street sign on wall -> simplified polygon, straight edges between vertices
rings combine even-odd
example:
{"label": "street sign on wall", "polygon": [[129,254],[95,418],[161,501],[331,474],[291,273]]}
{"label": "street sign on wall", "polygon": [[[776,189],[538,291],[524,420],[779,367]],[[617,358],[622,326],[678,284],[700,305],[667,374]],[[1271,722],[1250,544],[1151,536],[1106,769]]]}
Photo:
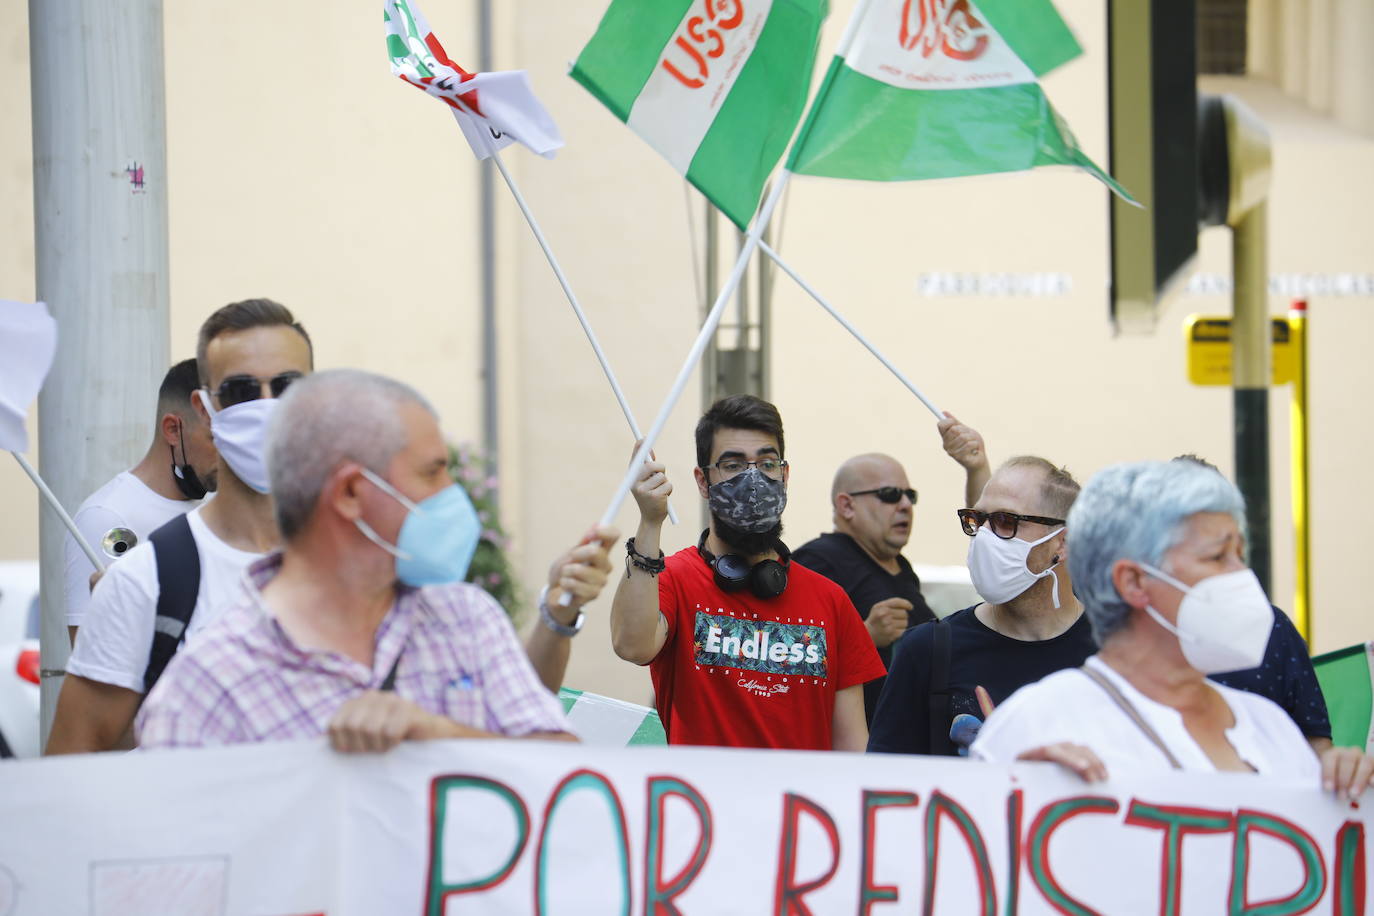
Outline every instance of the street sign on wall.
{"label": "street sign on wall", "polygon": [[[1230,386],[1232,382],[1231,318],[1227,316],[1209,316],[1191,315],[1184,321],[1184,336],[1187,352],[1187,368],[1189,381],[1195,385],[1212,386]],[[1287,317],[1274,317],[1271,322],[1272,332],[1271,384],[1277,386],[1292,383],[1295,373],[1295,356],[1293,352],[1291,331]]]}

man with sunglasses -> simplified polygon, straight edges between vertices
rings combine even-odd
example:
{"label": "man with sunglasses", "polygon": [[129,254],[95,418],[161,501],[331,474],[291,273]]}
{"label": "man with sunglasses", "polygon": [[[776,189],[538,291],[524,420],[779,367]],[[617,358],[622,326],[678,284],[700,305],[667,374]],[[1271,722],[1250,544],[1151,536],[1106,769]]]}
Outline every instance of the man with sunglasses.
{"label": "man with sunglasses", "polygon": [[1021,457],[1009,459],[989,478],[973,508],[958,510],[959,524],[971,539],[968,560],[971,579],[983,602],[908,631],[895,645],[888,677],[874,716],[869,750],[889,753],[964,754],[991,709],[1021,687],[1064,668],[1078,666],[1097,649],[1081,605],[1073,594],[1067,563],[1066,518],[1080,487],[1070,474],[1040,457]]}
{"label": "man with sunglasses", "polygon": [[[919,579],[901,552],[909,540],[917,495],[900,463],[885,454],[865,454],[848,459],[836,472],[831,493],[835,529],[803,545],[794,552],[794,559],[840,585],[858,610],[885,666],[890,665],[892,643],[911,627],[935,618],[921,592]],[[864,684],[865,714],[870,726],[885,677]]]}
{"label": "man with sunglasses", "polygon": [[835,583],[793,561],[780,538],[788,474],[781,417],[773,404],[743,394],[717,401],[696,426],[696,484],[711,513],[710,526],[696,543],[665,558],[658,548],[671,487],[661,462],[647,461],[632,490],[642,515],[635,537],[627,544],[626,573],[616,590],[611,617],[613,645],[620,658],[650,667],[657,706],[670,744],[860,751],[868,740],[861,684],[883,675],[883,667],[852,603]]}
{"label": "man with sunglasses", "polygon": [[210,428],[218,458],[216,497],[153,533],[147,542],[138,546],[99,583],[70,660],[46,752],[51,754],[108,750],[131,745],[130,727],[143,698],[184,638],[191,638],[213,620],[237,592],[245,568],[280,543],[265,467],[266,428],[279,397],[293,381],[312,371],[313,353],[308,335],[288,309],[271,300],[257,299],[229,304],[208,317],[198,333],[197,360],[201,385],[194,399],[197,415]]}
{"label": "man with sunglasses", "polygon": [[[140,463],[120,473],[84,500],[73,519],[88,542],[115,560],[166,522],[195,508],[208,491],[214,488],[216,457],[208,426],[201,422],[192,405],[192,394],[199,384],[195,359],[186,359],[169,368],[159,388],[157,406],[158,417],[153,439]],[[73,643],[91,599],[95,567],[69,532],[65,537],[65,603],[69,633]]]}

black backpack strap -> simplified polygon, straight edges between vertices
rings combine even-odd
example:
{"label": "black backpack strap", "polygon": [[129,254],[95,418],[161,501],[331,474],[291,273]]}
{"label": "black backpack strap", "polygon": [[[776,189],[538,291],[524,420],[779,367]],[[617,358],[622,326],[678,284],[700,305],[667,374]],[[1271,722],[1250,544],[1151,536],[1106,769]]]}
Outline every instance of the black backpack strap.
{"label": "black backpack strap", "polygon": [[944,619],[933,622],[928,718],[929,736],[928,754],[950,755],[954,750],[949,731],[952,715],[952,705],[949,687],[949,678],[952,652],[950,626]]}
{"label": "black backpack strap", "polygon": [[187,516],[183,513],[153,532],[148,538],[154,546],[159,590],[150,656],[144,679],[145,697],[159,678],[184,639],[187,626],[196,606],[201,574],[199,553]]}

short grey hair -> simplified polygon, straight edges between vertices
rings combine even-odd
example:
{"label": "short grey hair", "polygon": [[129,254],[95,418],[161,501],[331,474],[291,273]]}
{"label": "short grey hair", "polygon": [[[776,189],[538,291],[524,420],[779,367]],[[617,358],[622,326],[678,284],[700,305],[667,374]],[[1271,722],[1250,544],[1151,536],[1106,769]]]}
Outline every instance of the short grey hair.
{"label": "short grey hair", "polygon": [[1057,466],[1043,457],[1026,455],[1009,458],[999,467],[999,471],[1017,468],[1031,468],[1041,472],[1042,480],[1038,502],[1040,510],[1058,518],[1067,518],[1067,514],[1077,498],[1081,487],[1066,467]]}
{"label": "short grey hair", "polygon": [[1067,520],[1070,572],[1076,594],[1083,604],[1098,645],[1124,626],[1132,608],[1119,595],[1112,580],[1112,566],[1122,558],[1163,568],[1165,554],[1181,541],[1188,518],[1201,512],[1223,512],[1232,515],[1244,536],[1246,529],[1244,500],[1235,486],[1220,473],[1191,461],[1121,463],[1100,471],[1086,484],[1070,511]]}
{"label": "short grey hair", "polygon": [[302,530],[313,513],[325,481],[343,462],[354,461],[383,477],[394,456],[407,446],[405,429],[398,412],[404,404],[416,404],[435,416],[434,408],[413,388],[396,380],[360,370],[338,369],[319,372],[295,381],[284,394],[269,427],[267,449],[268,472],[278,526],[285,541],[289,541]]}

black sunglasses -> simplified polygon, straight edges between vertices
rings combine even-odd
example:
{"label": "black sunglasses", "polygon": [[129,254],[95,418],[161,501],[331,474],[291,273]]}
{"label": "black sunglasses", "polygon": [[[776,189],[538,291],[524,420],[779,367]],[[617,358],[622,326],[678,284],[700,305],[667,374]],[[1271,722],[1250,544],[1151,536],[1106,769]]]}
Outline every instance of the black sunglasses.
{"label": "black sunglasses", "polygon": [[225,378],[215,392],[222,406],[221,409],[258,399],[263,397],[263,386],[266,385],[273,398],[280,397],[294,381],[302,377],[303,373],[296,371],[287,371],[267,379],[261,379],[246,375],[236,375]]}
{"label": "black sunglasses", "polygon": [[885,486],[883,487],[861,491],[854,491],[849,493],[850,497],[864,495],[876,495],[879,500],[888,504],[896,504],[901,500],[902,496],[906,496],[913,506],[917,503],[918,492],[912,488],[900,488],[893,486]]}
{"label": "black sunglasses", "polygon": [[989,523],[992,531],[998,538],[1009,539],[1015,536],[1020,522],[1027,521],[1052,527],[1065,525],[1065,521],[1060,519],[999,511],[984,513],[974,509],[967,508],[957,510],[963,532],[970,537],[976,536],[978,530],[985,522]]}

